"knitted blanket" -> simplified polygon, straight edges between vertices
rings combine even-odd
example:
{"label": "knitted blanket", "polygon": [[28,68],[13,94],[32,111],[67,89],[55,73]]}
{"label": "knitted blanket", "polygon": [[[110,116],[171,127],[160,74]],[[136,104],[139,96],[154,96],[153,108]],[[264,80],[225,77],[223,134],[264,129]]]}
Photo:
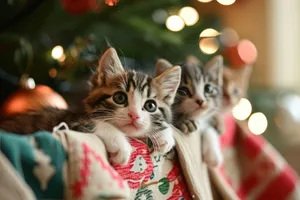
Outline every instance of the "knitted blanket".
{"label": "knitted blanket", "polygon": [[273,147],[261,136],[256,136],[249,131],[245,124],[236,122],[231,115],[230,115],[225,118],[226,130],[220,138],[222,146],[224,158],[224,165],[219,169],[227,181],[236,192],[240,199],[271,200],[282,200],[286,199],[293,200],[300,199],[298,177],[294,171]]}
{"label": "knitted blanket", "polygon": [[58,131],[53,134],[44,131],[38,132],[29,136],[22,136],[4,132],[0,132],[0,197],[1,200],[14,200],[18,199],[22,200],[45,199],[51,200],[60,199],[74,200],[87,199],[127,199],[131,196],[128,185],[114,169],[109,164],[106,157],[106,152],[103,143],[96,135],[79,133],[68,130],[66,131]]}
{"label": "knitted blanket", "polygon": [[[152,150],[145,143],[131,138],[130,142],[134,149],[129,164],[125,166],[111,166],[108,162],[105,148],[100,138],[96,135],[80,133],[69,130],[56,130],[53,134],[42,131],[29,136],[22,136],[4,132],[0,132],[0,199],[6,200],[61,199],[73,200],[90,199],[189,199],[212,199],[205,165],[200,161],[199,144],[198,137],[185,137],[180,134],[175,134],[177,143],[177,150],[165,155],[149,152]],[[221,136],[221,140],[224,157],[224,165],[219,169],[210,169],[211,181],[221,195],[220,199],[252,199],[263,200],[274,199],[278,200],[289,199],[293,200],[300,199],[298,181],[298,176],[269,143],[260,136],[255,136],[241,124],[237,122],[229,115],[226,119],[226,132]]]}

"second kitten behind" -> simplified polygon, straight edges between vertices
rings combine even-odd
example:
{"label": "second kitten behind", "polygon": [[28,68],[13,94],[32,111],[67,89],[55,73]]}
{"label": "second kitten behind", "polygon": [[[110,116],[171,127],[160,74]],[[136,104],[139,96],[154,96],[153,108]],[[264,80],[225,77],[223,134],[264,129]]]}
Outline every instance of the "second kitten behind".
{"label": "second kitten behind", "polygon": [[[182,73],[180,85],[177,91],[176,98],[172,108],[174,114],[173,123],[176,127],[180,129],[183,133],[188,134],[195,132],[202,134],[202,152],[203,160],[211,167],[219,166],[222,162],[223,158],[221,150],[217,131],[211,124],[212,119],[220,109],[222,102],[223,58],[220,56],[216,56],[204,65],[197,63],[188,61],[181,65]],[[161,59],[157,62],[156,69],[157,74],[161,73],[165,70],[172,66],[168,61]]]}

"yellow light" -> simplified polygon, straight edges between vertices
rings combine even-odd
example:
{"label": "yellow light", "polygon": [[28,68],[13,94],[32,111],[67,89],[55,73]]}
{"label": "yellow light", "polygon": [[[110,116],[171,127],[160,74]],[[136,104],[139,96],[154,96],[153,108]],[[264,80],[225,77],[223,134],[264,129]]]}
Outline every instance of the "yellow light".
{"label": "yellow light", "polygon": [[265,132],[266,128],[267,130],[268,122],[266,117],[263,113],[259,112],[257,113],[255,113],[250,116],[248,123],[249,130],[254,134],[257,135],[259,135]]}
{"label": "yellow light", "polygon": [[216,1],[223,5],[228,6],[226,5],[231,5],[237,0],[218,0]]}
{"label": "yellow light", "polygon": [[64,54],[64,48],[63,50],[62,46],[55,46],[52,50],[51,54],[53,59],[57,60],[61,58]]}
{"label": "yellow light", "polygon": [[245,99],[246,98],[241,98],[238,104],[233,108],[232,113],[235,119],[236,118],[238,120],[244,120],[248,118],[252,111],[252,106],[249,100]]}
{"label": "yellow light", "polygon": [[211,0],[198,0],[199,2],[206,3],[213,1]]}
{"label": "yellow light", "polygon": [[174,32],[177,32],[183,29],[185,25],[183,19],[180,17],[176,15],[171,15],[173,16],[169,16],[166,21],[166,27],[170,30]]}
{"label": "yellow light", "polygon": [[187,26],[191,26],[195,24],[196,24],[199,19],[199,15],[196,9],[195,9],[191,7],[183,7],[181,10],[180,8],[179,15],[184,21]]}
{"label": "yellow light", "polygon": [[214,38],[204,38],[200,40],[199,45],[201,51],[205,54],[213,54],[218,51],[219,46],[218,41]]}
{"label": "yellow light", "polygon": [[65,54],[64,54],[59,58],[58,59],[59,62],[64,62],[66,58]]}
{"label": "yellow light", "polygon": [[200,34],[200,38],[203,38],[206,37],[204,38],[209,37],[215,37],[220,35],[220,33],[214,29],[210,28],[203,30]]}

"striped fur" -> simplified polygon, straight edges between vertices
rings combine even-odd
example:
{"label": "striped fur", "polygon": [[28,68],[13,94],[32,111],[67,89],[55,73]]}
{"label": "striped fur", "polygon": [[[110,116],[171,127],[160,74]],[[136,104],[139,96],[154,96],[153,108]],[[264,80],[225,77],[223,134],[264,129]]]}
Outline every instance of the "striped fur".
{"label": "striped fur", "polygon": [[[222,101],[222,70],[223,68],[222,57],[217,56],[205,65],[203,65],[193,62],[186,62],[181,65],[182,71],[181,81],[178,90],[172,109],[174,114],[174,123],[179,129],[181,126],[181,122],[188,120],[196,120],[203,118],[209,118],[216,113],[219,109],[221,105]],[[171,64],[163,60],[159,60],[156,66],[156,74],[162,72],[170,66]],[[206,91],[207,87],[210,87],[211,92]],[[200,107],[199,102],[203,102]]]}
{"label": "striped fur", "polygon": [[[182,71],[181,81],[179,86],[174,104],[172,106],[174,117],[173,124],[185,134],[191,133],[196,131],[201,133],[203,135],[202,140],[202,153],[204,161],[210,166],[213,167],[220,165],[223,159],[218,140],[218,135],[215,128],[213,127],[212,122],[218,110],[220,109],[222,101],[223,63],[223,59],[221,56],[217,56],[204,65],[194,59],[188,59],[185,63],[181,65]],[[173,65],[164,60],[159,60],[156,66],[156,73],[159,74]]]}
{"label": "striped fur", "polygon": [[[28,134],[40,130],[50,130],[60,122],[65,121],[71,129],[81,131],[93,133],[101,137],[107,148],[108,152],[117,154],[112,159],[113,163],[123,164],[127,162],[131,153],[131,147],[125,136],[138,137],[149,137],[153,143],[154,149],[166,154],[175,144],[171,129],[172,117],[171,106],[174,100],[177,89],[180,82],[181,70],[180,66],[175,66],[167,70],[159,76],[153,78],[143,73],[132,71],[125,71],[115,50],[111,47],[101,57],[97,71],[91,78],[91,89],[85,101],[85,112],[81,113],[73,113],[67,110],[61,110],[54,108],[45,108],[44,110],[32,112],[26,114],[15,116],[0,123],[0,129],[11,131],[18,133]],[[138,116],[137,120],[133,121],[131,116],[133,113]]]}
{"label": "striped fur", "polygon": [[[165,101],[166,98],[174,99],[174,94],[167,93],[161,85],[158,79],[154,79],[143,73],[132,71],[125,71],[122,73],[117,74],[107,78],[94,88],[86,99],[85,101],[86,105],[86,109],[90,115],[98,119],[106,121],[120,128],[124,125],[129,123],[128,113],[130,109],[132,109],[140,113],[142,120],[141,128],[142,126],[141,132],[135,134],[140,137],[145,133],[150,133],[148,134],[166,129],[172,121],[171,102]],[[113,95],[119,91],[124,92],[127,96],[128,101],[125,104],[121,105],[116,104],[113,100]],[[154,100],[157,104],[158,108],[155,112],[151,113],[142,108],[147,100]],[[127,130],[126,127],[123,131],[131,136],[132,130]],[[177,74],[172,78],[176,78]],[[175,87],[178,87],[175,83]],[[176,88],[173,89],[176,91]]]}
{"label": "striped fur", "polygon": [[[99,62],[98,72],[92,78],[92,89],[85,101],[88,114],[93,117],[93,121],[95,126],[93,132],[101,137],[105,144],[108,152],[115,154],[111,158],[112,163],[122,164],[127,163],[130,157],[132,149],[125,136],[138,137],[148,137],[152,141],[154,149],[163,153],[167,153],[175,145],[175,141],[173,137],[171,128],[172,118],[171,106],[174,100],[177,89],[180,81],[181,69],[178,65],[167,70],[159,76],[152,78],[143,73],[132,71],[125,71],[122,66],[116,53],[113,49],[109,49],[103,56]],[[132,121],[132,112],[136,116],[138,116],[137,120]]]}

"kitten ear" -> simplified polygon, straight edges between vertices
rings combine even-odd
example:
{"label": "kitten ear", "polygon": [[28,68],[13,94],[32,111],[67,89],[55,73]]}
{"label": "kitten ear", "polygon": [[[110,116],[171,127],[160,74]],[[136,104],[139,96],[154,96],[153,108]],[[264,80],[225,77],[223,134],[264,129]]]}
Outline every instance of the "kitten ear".
{"label": "kitten ear", "polygon": [[168,69],[161,74],[155,78],[154,78],[156,85],[159,89],[163,100],[169,105],[173,104],[173,103],[175,96],[177,90],[181,80],[181,67],[179,66],[175,66]]}
{"label": "kitten ear", "polygon": [[202,62],[196,57],[191,55],[187,57],[186,58],[185,62],[199,65],[202,65]]}
{"label": "kitten ear", "polygon": [[156,75],[157,76],[161,74],[167,70],[168,69],[174,66],[168,61],[164,59],[158,59],[158,60],[155,67],[156,71],[155,73]]}
{"label": "kitten ear", "polygon": [[124,70],[120,60],[115,49],[113,48],[108,48],[110,49],[106,50],[99,61],[97,71],[93,76],[91,81],[92,87],[100,86],[104,84],[106,79],[121,73],[125,71]]}
{"label": "kitten ear", "polygon": [[205,65],[205,70],[210,74],[214,81],[216,81],[218,85],[222,85],[223,75],[223,57],[219,55],[214,57]]}

